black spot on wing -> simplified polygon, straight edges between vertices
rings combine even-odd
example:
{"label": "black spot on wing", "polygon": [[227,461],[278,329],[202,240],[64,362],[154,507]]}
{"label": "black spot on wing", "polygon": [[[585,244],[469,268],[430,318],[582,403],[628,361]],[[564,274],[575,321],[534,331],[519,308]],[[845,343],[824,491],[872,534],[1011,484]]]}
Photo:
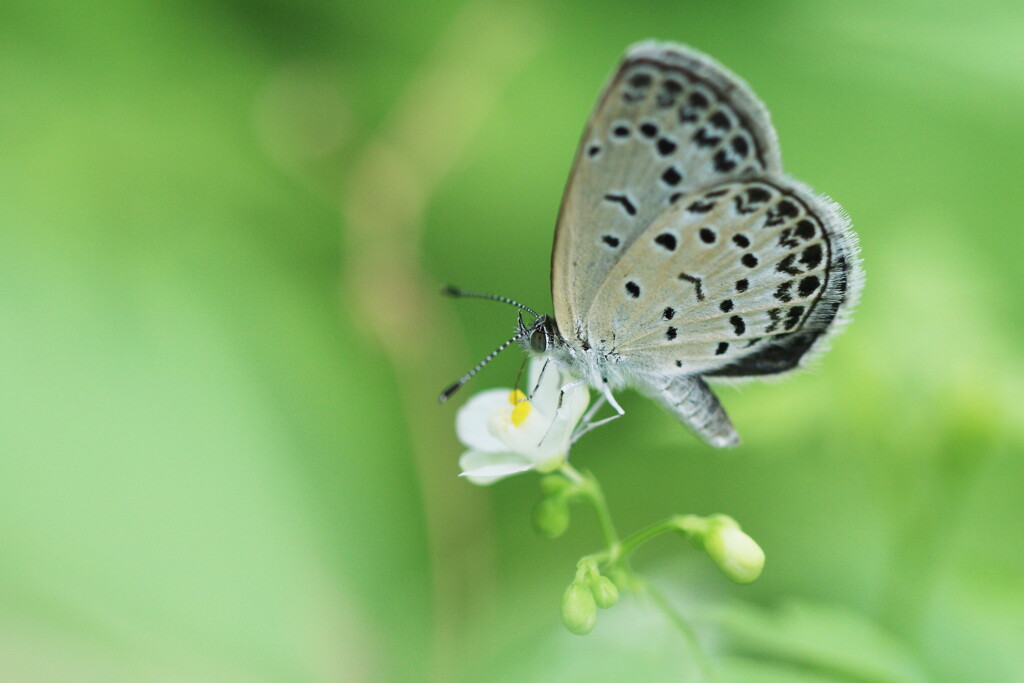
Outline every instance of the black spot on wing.
{"label": "black spot on wing", "polygon": [[820,285],[820,279],[816,276],[812,275],[804,278],[800,281],[798,292],[800,297],[805,298],[811,295],[815,291],[817,290]]}
{"label": "black spot on wing", "polygon": [[671,232],[666,232],[658,235],[654,240],[654,242],[669,251],[674,251],[677,246],[677,238]]}
{"label": "black spot on wing", "polygon": [[639,72],[630,77],[629,82],[630,86],[637,89],[646,88],[650,86],[653,80],[652,76],[649,73]]}
{"label": "black spot on wing", "polygon": [[744,136],[737,136],[731,139],[731,145],[734,153],[742,159],[746,157],[749,151],[749,144]]}
{"label": "black spot on wing", "polygon": [[799,245],[799,241],[792,236],[793,230],[792,228],[786,228],[780,232],[777,242],[778,246],[785,249],[796,249]]}
{"label": "black spot on wing", "polygon": [[791,290],[793,284],[793,280],[788,280],[779,285],[773,295],[778,300],[784,302],[788,302],[792,299]]}
{"label": "black spot on wing", "polygon": [[726,152],[724,149],[720,149],[715,154],[713,158],[713,165],[715,170],[720,173],[727,173],[736,168],[737,164]]}
{"label": "black spot on wing", "polygon": [[698,130],[696,134],[693,137],[693,142],[700,147],[713,147],[723,140],[721,136],[711,133],[707,127]]}
{"label": "black spot on wing", "polygon": [[682,179],[682,174],[675,166],[671,166],[662,174],[661,178],[663,182],[670,186],[677,186]]}
{"label": "black spot on wing", "polygon": [[801,243],[813,239],[816,233],[816,228],[813,222],[805,218],[801,220],[794,227],[782,229],[778,241],[779,246],[787,249],[794,250],[800,247]]}
{"label": "black spot on wing", "polygon": [[802,239],[806,241],[812,239],[816,233],[816,229],[814,223],[806,218],[797,223],[795,234]]}
{"label": "black spot on wing", "polygon": [[668,156],[675,152],[678,147],[677,143],[666,137],[662,137],[657,141],[656,146],[658,153],[662,156]]}
{"label": "black spot on wing", "polygon": [[792,330],[799,322],[805,310],[803,306],[793,306],[787,311],[784,327],[787,331]]}
{"label": "black spot on wing", "polygon": [[625,288],[630,297],[635,299],[639,297],[641,292],[640,288],[634,281],[630,281],[625,284]]}
{"label": "black spot on wing", "polygon": [[735,198],[735,207],[738,213],[745,214],[753,213],[760,209],[763,205],[771,199],[772,195],[768,190],[760,186],[749,187],[744,193],[737,194]]}
{"label": "black spot on wing", "polygon": [[647,93],[653,81],[651,74],[643,72],[639,72],[630,77],[627,82],[627,86],[623,94],[624,101],[631,104],[636,103],[643,100]]}
{"label": "black spot on wing", "polygon": [[776,267],[776,271],[785,273],[789,275],[799,275],[801,272],[799,268],[794,265],[796,258],[796,254],[789,254],[781,260]]}
{"label": "black spot on wing", "polygon": [[678,110],[679,119],[681,123],[693,123],[699,120],[703,111],[709,106],[709,100],[702,92],[695,91],[687,98],[687,102]]}
{"label": "black spot on wing", "polygon": [[711,212],[716,206],[716,201],[698,200],[689,205],[686,210],[691,213],[697,213],[701,214]]}
{"label": "black spot on wing", "polygon": [[662,109],[674,106],[683,91],[683,85],[679,82],[670,78],[664,81],[659,91],[655,102],[657,107]]}
{"label": "black spot on wing", "polygon": [[603,242],[610,247],[614,248],[618,247],[620,243],[620,239],[613,235],[605,235],[601,238]]}
{"label": "black spot on wing", "polygon": [[626,195],[616,194],[605,194],[604,199],[610,202],[619,204],[628,216],[635,216],[637,213],[637,208],[630,199]]}
{"label": "black spot on wing", "polygon": [[822,249],[821,244],[812,244],[803,251],[800,257],[800,262],[804,264],[807,270],[811,270],[817,267],[820,263],[822,259]]}
{"label": "black spot on wing", "polygon": [[775,206],[768,210],[765,225],[767,227],[772,227],[780,225],[798,216],[800,212],[799,208],[796,203],[788,199],[784,199],[779,202]]}
{"label": "black spot on wing", "polygon": [[678,278],[681,280],[692,283],[695,288],[695,293],[698,301],[701,301],[705,298],[702,290],[702,282],[701,278],[693,276],[684,272],[679,274]]}
{"label": "black spot on wing", "polygon": [[726,131],[730,129],[732,125],[728,115],[723,110],[718,110],[709,118],[709,122],[716,128]]}

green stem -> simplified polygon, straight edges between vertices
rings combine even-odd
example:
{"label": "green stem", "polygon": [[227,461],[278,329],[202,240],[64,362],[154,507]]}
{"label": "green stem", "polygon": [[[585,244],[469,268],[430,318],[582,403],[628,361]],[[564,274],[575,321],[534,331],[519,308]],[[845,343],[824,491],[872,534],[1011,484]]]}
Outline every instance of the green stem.
{"label": "green stem", "polygon": [[651,539],[665,532],[681,530],[679,516],[673,516],[638,531],[623,539],[619,545],[617,556],[612,558],[612,562],[628,559],[629,555],[641,545]]}
{"label": "green stem", "polygon": [[710,682],[715,679],[710,660],[701,648],[694,629],[660,592],[651,584],[633,574],[628,564],[628,558],[640,546],[658,535],[671,531],[689,532],[691,516],[675,515],[638,531],[621,540],[615,529],[602,488],[596,478],[589,472],[580,472],[566,462],[559,471],[577,486],[577,490],[594,508],[608,549],[582,558],[577,565],[577,580],[583,580],[586,575],[601,565],[616,566],[625,570],[633,590],[641,590],[647,594],[655,605],[680,632],[692,652],[703,681]]}
{"label": "green stem", "polygon": [[610,514],[607,503],[600,485],[596,478],[588,472],[581,473],[566,462],[561,469],[562,473],[579,486],[579,490],[586,498],[594,509],[606,544],[610,553],[614,556],[618,554],[619,538]]}

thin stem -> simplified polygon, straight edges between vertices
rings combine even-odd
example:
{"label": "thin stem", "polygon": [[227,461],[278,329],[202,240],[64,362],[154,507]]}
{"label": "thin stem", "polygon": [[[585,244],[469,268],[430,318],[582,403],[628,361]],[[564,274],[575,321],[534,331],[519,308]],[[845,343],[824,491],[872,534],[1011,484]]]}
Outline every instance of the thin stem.
{"label": "thin stem", "polygon": [[559,471],[571,481],[578,485],[584,485],[585,480],[582,474],[581,474],[566,461],[561,467]]}
{"label": "thin stem", "polygon": [[645,542],[667,531],[687,532],[690,516],[675,515],[638,531],[621,540],[615,529],[602,488],[594,475],[586,471],[581,473],[567,462],[560,468],[560,473],[576,485],[579,491],[590,503],[595,511],[607,546],[606,550],[581,558],[577,565],[577,580],[582,580],[586,574],[603,565],[620,568],[628,578],[630,590],[645,592],[655,605],[680,632],[691,650],[702,680],[709,683],[715,680],[711,662],[701,648],[694,629],[657,588],[632,572],[628,561],[629,555]]}
{"label": "thin stem", "polygon": [[680,530],[678,516],[673,516],[645,528],[630,535],[621,541],[618,548],[618,555],[613,560],[625,559],[642,544],[659,535],[666,532]]}
{"label": "thin stem", "polygon": [[566,462],[562,468],[562,472],[569,478],[580,486],[580,490],[591,504],[595,511],[606,544],[612,557],[617,556],[620,542],[611,517],[603,492],[597,479],[589,472],[581,473]]}

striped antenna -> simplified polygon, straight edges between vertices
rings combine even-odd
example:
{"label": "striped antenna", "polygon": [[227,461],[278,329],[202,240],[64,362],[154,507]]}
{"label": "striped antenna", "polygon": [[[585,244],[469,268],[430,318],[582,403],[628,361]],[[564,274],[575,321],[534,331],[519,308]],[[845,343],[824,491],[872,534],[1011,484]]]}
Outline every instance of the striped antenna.
{"label": "striped antenna", "polygon": [[541,317],[538,313],[532,309],[509,298],[493,294],[467,291],[448,285],[442,291],[443,294],[458,298],[479,298],[497,301],[509,304],[528,312],[536,318]]}
{"label": "striped antenna", "polygon": [[502,351],[530,332],[530,328],[523,327],[520,314],[520,330],[511,338],[502,344],[489,354],[471,370],[462,377],[447,388],[439,395],[439,402],[443,404],[460,388],[470,380],[473,376]]}

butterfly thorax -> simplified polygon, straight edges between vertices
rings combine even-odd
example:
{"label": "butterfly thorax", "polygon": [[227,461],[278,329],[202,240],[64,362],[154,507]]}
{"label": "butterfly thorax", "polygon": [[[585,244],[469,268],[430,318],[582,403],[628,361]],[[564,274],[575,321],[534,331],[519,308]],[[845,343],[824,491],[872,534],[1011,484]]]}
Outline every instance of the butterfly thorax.
{"label": "butterfly thorax", "polygon": [[619,363],[621,357],[614,347],[603,343],[592,344],[580,334],[569,340],[561,334],[553,317],[545,315],[539,318],[529,329],[520,322],[520,344],[527,352],[554,362],[571,376],[585,381],[591,386],[597,388],[607,385],[613,389],[620,389],[630,384],[629,378]]}

